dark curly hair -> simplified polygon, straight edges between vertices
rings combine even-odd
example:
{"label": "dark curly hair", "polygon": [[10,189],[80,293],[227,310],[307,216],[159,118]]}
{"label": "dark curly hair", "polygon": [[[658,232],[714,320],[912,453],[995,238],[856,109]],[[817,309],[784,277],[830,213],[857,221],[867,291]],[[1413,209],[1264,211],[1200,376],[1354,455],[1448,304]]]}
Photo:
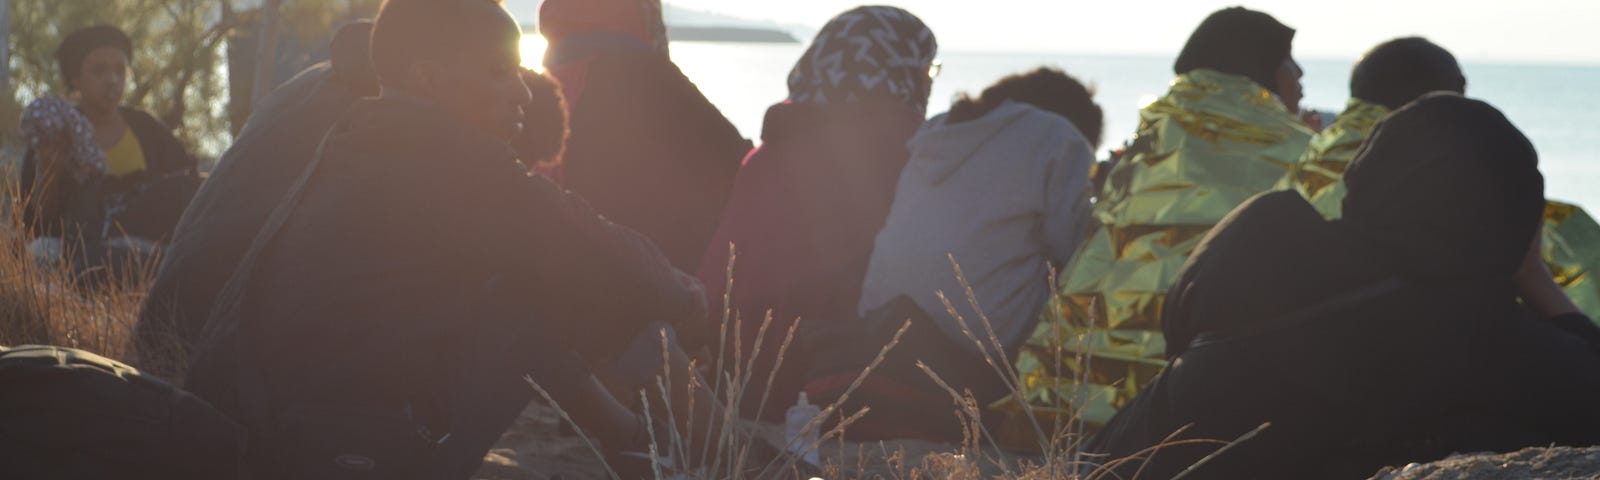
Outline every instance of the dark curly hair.
{"label": "dark curly hair", "polygon": [[550,76],[524,69],[521,74],[524,83],[531,93],[532,100],[523,106],[523,131],[511,143],[523,163],[530,167],[560,164],[569,132],[566,105],[558,82]]}
{"label": "dark curly hair", "polygon": [[1351,95],[1359,99],[1380,104],[1394,110],[1430,92],[1447,91],[1460,94],[1465,92],[1466,81],[1456,58],[1447,50],[1421,37],[1402,37],[1382,43],[1365,54],[1353,70],[1350,83]]}
{"label": "dark curly hair", "polygon": [[1007,100],[1025,103],[1066,118],[1098,149],[1101,142],[1103,125],[1103,111],[1093,100],[1094,90],[1058,69],[1042,67],[1024,73],[1007,76],[986,88],[977,99],[964,93],[953,103],[945,122],[952,124],[973,120],[988,114]]}

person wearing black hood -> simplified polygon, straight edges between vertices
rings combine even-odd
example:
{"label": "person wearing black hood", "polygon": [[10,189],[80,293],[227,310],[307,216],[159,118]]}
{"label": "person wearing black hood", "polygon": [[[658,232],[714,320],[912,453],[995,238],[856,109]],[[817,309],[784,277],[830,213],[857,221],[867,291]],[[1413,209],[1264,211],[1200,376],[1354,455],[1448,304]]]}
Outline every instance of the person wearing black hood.
{"label": "person wearing black hood", "polygon": [[[1582,446],[1600,443],[1600,355],[1592,344],[1556,325],[1579,314],[1569,307],[1525,295],[1519,304],[1517,280],[1531,260],[1543,208],[1543,182],[1532,145],[1496,108],[1448,93],[1427,96],[1382,121],[1349,170],[1343,220],[1327,221],[1294,191],[1261,194],[1234,211],[1200,243],[1168,297],[1163,322],[1171,365],[1087,444],[1085,451],[1112,459],[1135,457],[1120,468],[1130,472],[1143,467],[1146,478],[1168,478],[1190,467],[1229,441],[1244,438],[1231,449],[1199,465],[1187,478],[1364,478],[1384,466],[1434,460],[1453,452],[1504,451],[1549,444]],[[1220,440],[1171,446],[1170,441]]]}
{"label": "person wearing black hood", "polygon": [[[1093,426],[1103,423],[1165,364],[1161,356],[1160,318],[1163,296],[1196,243],[1227,213],[1256,194],[1273,189],[1285,174],[1285,167],[1299,160],[1314,132],[1295,114],[1300,97],[1300,70],[1291,53],[1294,30],[1265,13],[1234,6],[1211,14],[1196,28],[1174,64],[1175,77],[1168,93],[1140,110],[1140,125],[1133,142],[1115,165],[1099,167],[1106,180],[1094,206],[1092,232],[1060,275],[1058,311],[1046,313],[1060,322],[1061,336],[1054,327],[1038,329],[1017,361],[1024,374],[1059,377],[1059,381],[1040,381],[1030,398],[1080,398],[1081,417]],[[1097,356],[1091,373],[1073,359],[1078,354]],[[1048,391],[1058,385],[1076,385],[1098,393]],[[1061,341],[1085,336],[1086,342]]]}
{"label": "person wearing black hood", "polygon": [[[131,39],[118,28],[103,25],[81,29],[68,34],[55,53],[67,92],[75,94],[78,109],[93,124],[95,141],[106,154],[106,169],[89,182],[69,182],[47,162],[42,165],[34,151],[25,155],[21,168],[21,196],[32,204],[23,211],[23,222],[34,235],[64,238],[68,247],[85,249],[81,253],[97,255],[102,251],[156,244],[168,240],[184,208],[197,187],[199,178],[195,160],[168,127],[145,111],[121,105],[130,80],[129,64],[134,52]],[[82,232],[71,232],[69,225],[81,225]]]}
{"label": "person wearing black hood", "polygon": [[218,294],[274,207],[304,169],[327,129],[359,98],[378,94],[377,78],[368,59],[368,39],[373,24],[363,21],[345,25],[336,32],[330,46],[330,59],[307,68],[261,102],[182,215],[142,307],[136,330],[140,354],[149,370],[167,374],[173,365],[153,366],[149,363],[173,356],[170,348],[191,349]]}

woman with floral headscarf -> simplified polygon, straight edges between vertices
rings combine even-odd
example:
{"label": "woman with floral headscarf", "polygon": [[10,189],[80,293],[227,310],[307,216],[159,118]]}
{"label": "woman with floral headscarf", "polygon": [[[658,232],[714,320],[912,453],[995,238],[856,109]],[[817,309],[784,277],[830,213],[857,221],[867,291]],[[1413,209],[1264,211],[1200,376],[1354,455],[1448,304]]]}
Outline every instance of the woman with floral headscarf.
{"label": "woman with floral headscarf", "polygon": [[[55,52],[66,88],[76,98],[75,111],[93,125],[86,135],[103,153],[105,168],[90,175],[58,175],[58,165],[49,164],[40,151],[30,151],[22,165],[22,192],[35,206],[24,211],[24,221],[36,235],[62,238],[80,254],[95,254],[124,238],[139,244],[167,240],[199,182],[194,159],[166,127],[147,113],[121,105],[128,82],[132,43],[125,33],[111,26],[94,26],[71,32]],[[92,226],[84,223],[89,216],[102,216],[104,221]]]}
{"label": "woman with floral headscarf", "polygon": [[[758,341],[763,345],[752,376],[764,385],[785,333],[797,317],[812,325],[853,320],[873,242],[889,211],[899,174],[909,157],[906,144],[924,120],[937,45],[932,31],[917,17],[899,8],[875,6],[855,8],[834,18],[818,34],[789,76],[789,99],[768,109],[760,147],[749,155],[698,274],[714,304],[730,293],[734,317],[745,323],[738,330],[740,352],[751,352]],[[807,353],[791,348],[785,356],[762,416],[781,417],[784,406],[793,404],[803,383]],[[725,292],[730,243],[737,249],[732,293]],[[764,340],[755,338],[767,310],[771,309],[773,321]],[[716,333],[721,316],[714,314],[711,329]],[[760,405],[749,401],[747,416]]]}
{"label": "woman with floral headscarf", "polygon": [[543,64],[561,85],[570,117],[570,137],[561,163],[537,169],[583,196],[599,213],[648,237],[659,246],[676,268],[689,271],[698,266],[743,159],[752,146],[669,58],[660,0],[546,0],[540,10],[540,31],[550,42]]}

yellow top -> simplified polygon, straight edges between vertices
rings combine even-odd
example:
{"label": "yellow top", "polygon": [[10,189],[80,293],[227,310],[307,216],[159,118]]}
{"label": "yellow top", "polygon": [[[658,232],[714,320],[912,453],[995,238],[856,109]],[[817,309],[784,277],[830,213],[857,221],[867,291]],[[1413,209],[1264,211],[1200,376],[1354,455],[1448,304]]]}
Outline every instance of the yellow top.
{"label": "yellow top", "polygon": [[147,165],[140,142],[129,128],[115,146],[106,151],[108,174],[114,177],[119,177],[145,170]]}

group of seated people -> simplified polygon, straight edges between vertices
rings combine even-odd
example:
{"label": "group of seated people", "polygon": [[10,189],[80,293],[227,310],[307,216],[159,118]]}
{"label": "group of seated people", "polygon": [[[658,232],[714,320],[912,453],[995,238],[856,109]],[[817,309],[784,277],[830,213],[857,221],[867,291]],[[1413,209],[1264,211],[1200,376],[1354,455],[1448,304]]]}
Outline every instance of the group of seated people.
{"label": "group of seated people", "polygon": [[[701,439],[725,434],[723,408],[751,420],[780,421],[797,398],[874,409],[844,430],[847,439],[963,440],[956,395],[970,396],[990,424],[1022,406],[1085,418],[1098,430],[1083,450],[1158,479],[1176,475],[1239,437],[1250,437],[1190,474],[1196,478],[1349,478],[1454,452],[1600,442],[1600,331],[1572,301],[1546,263],[1546,202],[1533,145],[1493,106],[1463,97],[1466,79],[1448,51],[1414,36],[1379,44],[1356,65],[1348,110],[1325,128],[1299,111],[1301,70],[1290,53],[1294,31],[1264,13],[1233,6],[1205,18],[1179,54],[1170,93],[1141,110],[1139,132],[1109,163],[1095,163],[1104,121],[1091,87],[1053,67],[1014,74],[928,118],[938,47],[933,31],[903,8],[876,6],[849,9],[825,25],[788,75],[789,97],[769,109],[758,148],[742,136],[672,62],[659,1],[546,0],[539,30],[550,42],[543,75],[520,68],[520,27],[498,3],[387,0],[374,21],[346,25],[332,39],[331,57],[277,88],[255,111],[205,183],[182,197],[182,218],[148,227],[106,218],[106,200],[95,198],[93,226],[123,224],[128,235],[162,243],[163,259],[136,328],[141,350],[176,345],[190,358],[182,385],[241,426],[245,469],[256,478],[467,478],[537,391],[544,391],[620,465],[659,445],[666,430]],[[62,47],[62,70],[81,101],[48,126],[92,134],[39,143],[30,181],[49,222],[82,222],[61,193],[74,185],[194,170],[141,132],[142,114],[118,107],[130,45],[114,28],[75,32]],[[704,387],[732,381],[749,389],[736,397]]]}

